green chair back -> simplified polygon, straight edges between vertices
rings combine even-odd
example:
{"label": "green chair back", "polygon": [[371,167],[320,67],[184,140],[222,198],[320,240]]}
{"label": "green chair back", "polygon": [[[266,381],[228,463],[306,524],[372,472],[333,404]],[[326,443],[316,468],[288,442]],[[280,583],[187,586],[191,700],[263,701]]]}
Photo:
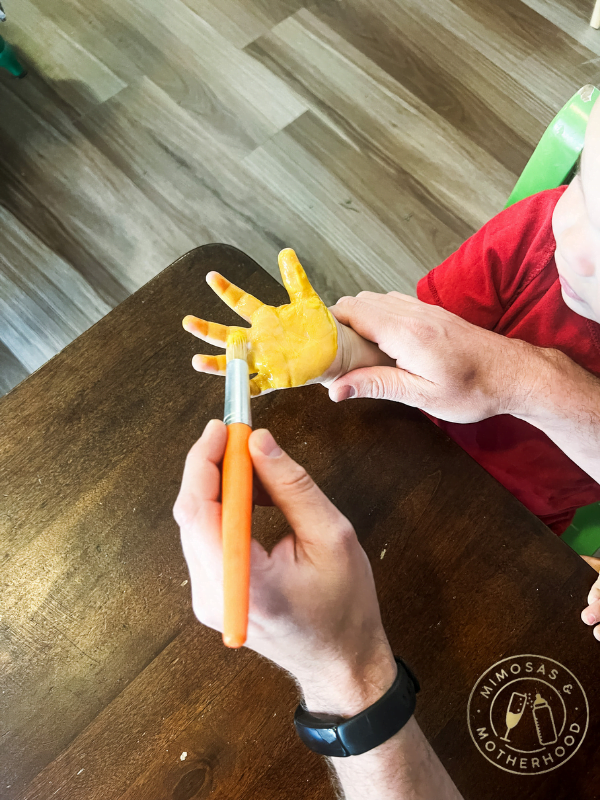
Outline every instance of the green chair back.
{"label": "green chair back", "polygon": [[592,107],[600,95],[600,91],[592,85],[586,85],[575,94],[558,113],[546,130],[516,184],[507,202],[506,207],[543,190],[554,188],[569,182],[573,176],[579,156],[583,148],[586,128]]}
{"label": "green chair back", "polygon": [[582,555],[593,556],[597,554],[600,549],[600,504],[596,503],[580,508],[576,513],[571,525],[564,533],[561,538],[579,554]]}

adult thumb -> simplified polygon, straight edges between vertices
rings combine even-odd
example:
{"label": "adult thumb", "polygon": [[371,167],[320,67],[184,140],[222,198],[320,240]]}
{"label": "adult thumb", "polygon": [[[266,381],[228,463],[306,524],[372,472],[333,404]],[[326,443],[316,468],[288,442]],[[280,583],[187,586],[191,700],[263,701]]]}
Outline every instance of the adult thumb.
{"label": "adult thumb", "polygon": [[279,447],[270,432],[264,429],[254,431],[249,438],[249,448],[255,470],[264,487],[277,507],[281,510],[298,538],[307,544],[323,544],[337,540],[339,536],[352,530],[350,523],[326,497],[303,467],[296,462]]}
{"label": "adult thumb", "polygon": [[418,403],[416,390],[418,381],[423,380],[399,368],[393,367],[371,367],[354,370],[336,380],[329,388],[329,396],[335,403],[352,398],[362,398],[385,399],[413,405]]}

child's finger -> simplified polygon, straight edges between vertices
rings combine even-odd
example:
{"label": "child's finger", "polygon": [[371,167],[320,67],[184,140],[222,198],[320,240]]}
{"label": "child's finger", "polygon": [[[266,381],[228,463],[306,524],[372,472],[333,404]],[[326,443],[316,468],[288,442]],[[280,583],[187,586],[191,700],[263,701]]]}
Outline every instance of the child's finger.
{"label": "child's finger", "polygon": [[280,252],[278,258],[279,267],[283,282],[292,302],[301,300],[316,296],[316,294],[294,250],[287,248]]}
{"label": "child's finger", "polygon": [[596,600],[592,602],[582,611],[581,616],[583,622],[589,625],[593,625],[600,622],[600,600]]}
{"label": "child's finger", "polygon": [[226,343],[227,335],[229,328],[223,325],[201,319],[191,315],[188,315],[183,319],[182,324],[185,330],[200,339],[212,345],[224,347]]}
{"label": "child's finger", "polygon": [[231,308],[238,314],[250,323],[252,315],[261,308],[264,304],[256,298],[240,289],[218,273],[213,271],[208,273],[206,277],[207,282],[216,294]]}
{"label": "child's finger", "polygon": [[251,397],[256,397],[266,393],[275,389],[270,384],[270,380],[263,375],[259,374],[256,377],[250,380],[250,387]]}
{"label": "child's finger", "polygon": [[192,366],[197,371],[209,374],[222,375],[226,374],[226,355],[213,356],[198,354],[192,358]]}
{"label": "child's finger", "polygon": [[592,587],[588,595],[588,605],[600,599],[600,578],[598,578]]}

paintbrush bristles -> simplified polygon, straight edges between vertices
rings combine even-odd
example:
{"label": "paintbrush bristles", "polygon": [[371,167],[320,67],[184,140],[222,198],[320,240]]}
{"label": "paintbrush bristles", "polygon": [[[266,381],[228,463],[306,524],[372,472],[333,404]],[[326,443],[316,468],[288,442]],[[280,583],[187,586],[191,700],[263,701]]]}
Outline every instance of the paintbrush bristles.
{"label": "paintbrush bristles", "polygon": [[247,360],[247,334],[242,330],[235,330],[228,334],[226,344],[226,357],[227,363],[233,359],[238,359]]}

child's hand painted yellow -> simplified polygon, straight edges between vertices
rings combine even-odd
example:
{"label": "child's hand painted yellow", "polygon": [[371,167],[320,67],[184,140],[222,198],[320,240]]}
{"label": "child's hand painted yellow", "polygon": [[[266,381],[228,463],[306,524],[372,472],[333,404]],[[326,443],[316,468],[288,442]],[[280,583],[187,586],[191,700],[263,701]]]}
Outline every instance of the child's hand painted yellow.
{"label": "child's hand painted yellow", "polygon": [[[319,383],[327,386],[349,371],[372,366],[392,366],[396,363],[372,342],[364,339],[354,331],[337,321],[312,287],[294,251],[287,248],[279,253],[279,265],[284,285],[290,297],[290,303],[277,307],[269,306],[232,284],[217,272],[207,274],[207,282],[225,303],[252,325],[244,330],[248,339],[248,363],[250,372],[257,375],[250,382],[252,397],[274,390]],[[189,332],[210,344],[225,347],[228,335],[241,328],[213,323],[191,316],[185,316],[182,326]],[[226,375],[226,356],[196,355],[192,362],[195,369],[209,374]]]}
{"label": "child's hand painted yellow", "polygon": [[[235,286],[218,273],[212,272],[207,275],[207,282],[223,301],[252,325],[246,331],[248,338],[248,361],[250,373],[257,373],[251,381],[251,394],[256,396],[270,390],[301,386],[323,375],[335,360],[338,347],[337,325],[332,315],[312,287],[294,251],[286,248],[279,255],[279,266],[284,285],[290,297],[290,303],[277,307],[269,306]],[[183,321],[184,329],[210,344],[224,347],[231,328],[191,316],[186,316]],[[224,375],[226,368],[225,356],[196,355],[192,362],[195,369],[207,373]]]}

